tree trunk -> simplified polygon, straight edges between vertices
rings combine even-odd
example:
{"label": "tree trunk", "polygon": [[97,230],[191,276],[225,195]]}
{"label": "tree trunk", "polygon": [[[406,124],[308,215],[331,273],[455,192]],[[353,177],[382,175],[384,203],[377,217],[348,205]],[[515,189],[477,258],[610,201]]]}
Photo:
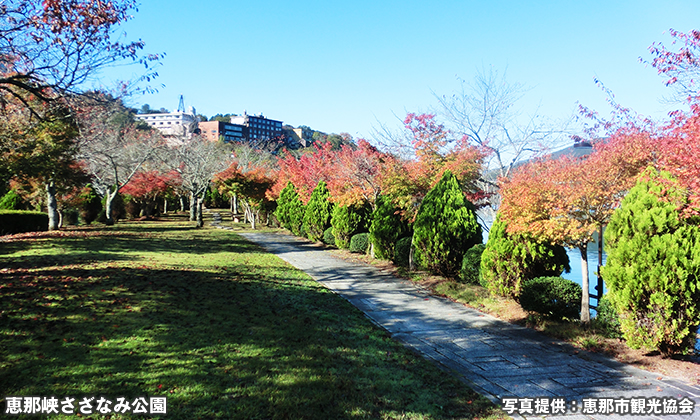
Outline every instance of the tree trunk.
{"label": "tree trunk", "polygon": [[409,253],[409,271],[414,271],[416,268],[415,260],[414,247],[413,239],[412,238]]}
{"label": "tree trunk", "polygon": [[49,219],[48,224],[48,230],[50,231],[58,229],[59,225],[59,218],[57,202],[56,197],[56,192],[55,183],[53,179],[48,181],[46,185],[47,199],[47,210]]}
{"label": "tree trunk", "polygon": [[167,214],[168,212],[168,201],[167,197],[165,198],[164,199],[164,209],[163,214]]}
{"label": "tree trunk", "polygon": [[189,220],[192,221],[196,221],[197,213],[197,199],[194,192],[190,192],[190,216]]}
{"label": "tree trunk", "polygon": [[600,305],[600,300],[603,295],[604,283],[601,273],[601,269],[603,265],[603,226],[602,223],[599,227],[598,238],[598,256],[597,279],[597,283],[596,287],[597,293],[597,305]]}
{"label": "tree trunk", "polygon": [[183,212],[185,211],[185,203],[184,196],[182,195],[178,195],[180,204],[180,211]]}
{"label": "tree trunk", "polygon": [[238,214],[239,211],[238,200],[237,194],[233,194],[233,203],[232,201],[233,206],[232,210],[233,214]]}
{"label": "tree trunk", "polygon": [[589,291],[588,264],[587,251],[587,244],[584,244],[578,247],[581,254],[582,287],[582,291],[581,310],[580,319],[582,324],[590,324]]}
{"label": "tree trunk", "polygon": [[198,228],[203,227],[203,205],[204,197],[198,197],[196,201],[196,225]]}
{"label": "tree trunk", "polygon": [[115,224],[115,220],[112,216],[112,205],[115,198],[118,192],[116,188],[114,192],[108,190],[107,193],[105,203],[105,217],[106,219],[105,224],[110,226]]}

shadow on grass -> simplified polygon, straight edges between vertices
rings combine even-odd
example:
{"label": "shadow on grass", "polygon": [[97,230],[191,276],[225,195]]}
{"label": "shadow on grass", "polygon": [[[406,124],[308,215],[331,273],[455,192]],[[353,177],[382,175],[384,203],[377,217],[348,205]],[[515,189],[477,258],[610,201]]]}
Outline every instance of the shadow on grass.
{"label": "shadow on grass", "polygon": [[[480,404],[458,404],[459,398],[475,398],[465,388],[418,359],[371,324],[355,308],[285,264],[258,260],[246,263],[237,262],[218,270],[158,269],[127,267],[67,267],[81,248],[76,242],[58,267],[43,265],[29,274],[25,269],[5,273],[0,279],[0,380],[5,395],[76,397],[103,395],[107,398],[168,395],[168,419],[253,418],[358,418],[400,417],[401,413],[415,413],[414,418],[433,417],[470,416],[468,410],[481,410]],[[259,248],[230,238],[234,245],[213,241],[213,245],[251,253]],[[117,250],[119,242],[130,238],[103,237],[103,246]],[[35,262],[33,258],[21,258],[15,263],[27,269]],[[143,243],[131,247],[148,249]]]}

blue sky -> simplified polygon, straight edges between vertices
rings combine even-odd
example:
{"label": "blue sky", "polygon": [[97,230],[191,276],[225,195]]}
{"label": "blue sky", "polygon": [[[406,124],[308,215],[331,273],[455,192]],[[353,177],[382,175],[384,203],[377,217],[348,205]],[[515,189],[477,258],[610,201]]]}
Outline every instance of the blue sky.
{"label": "blue sky", "polygon": [[[200,113],[209,116],[219,113],[260,113],[294,126],[305,125],[329,133],[347,132],[356,137],[368,137],[379,122],[391,125],[408,111],[426,112],[438,105],[433,93],[448,95],[459,89],[458,77],[470,81],[479,68],[490,67],[507,72],[508,81],[522,83],[530,88],[517,107],[527,114],[539,107],[539,113],[554,119],[569,117],[579,102],[605,114],[609,111],[604,95],[592,80],[597,77],[615,93],[617,101],[644,114],[662,118],[672,107],[659,101],[670,93],[654,69],[639,62],[639,58],[649,58],[648,47],[657,40],[669,45],[668,28],[684,31],[700,28],[700,4],[697,0],[633,1],[525,1],[437,1],[432,2],[365,0],[346,2],[314,1],[218,1],[146,0],[124,28],[128,39],[143,39],[147,52],[166,52],[153,85],[159,93],[131,98],[132,107],[147,103],[156,108],[176,109],[180,95]],[[107,70],[100,81],[107,84],[115,78],[126,79],[138,74],[139,68],[128,66]]]}

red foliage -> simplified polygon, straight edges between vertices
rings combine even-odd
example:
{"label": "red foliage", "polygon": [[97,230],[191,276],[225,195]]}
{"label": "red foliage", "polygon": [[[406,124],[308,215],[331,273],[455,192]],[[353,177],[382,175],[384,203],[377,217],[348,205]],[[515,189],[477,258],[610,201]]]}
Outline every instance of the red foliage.
{"label": "red foliage", "polygon": [[146,171],[135,174],[128,183],[121,188],[120,192],[130,195],[137,198],[148,199],[152,200],[164,194],[171,188],[175,187],[180,184],[180,174],[176,171],[171,171],[167,173],[162,173],[153,169],[152,171]]}
{"label": "red foliage", "polygon": [[301,199],[305,204],[309,200],[313,190],[320,181],[325,181],[331,194],[332,200],[341,205],[347,205],[364,201],[370,203],[374,202],[380,191],[379,176],[386,162],[389,157],[361,138],[357,143],[357,147],[342,145],[339,150],[332,150],[333,145],[329,142],[317,145],[312,153],[306,153],[297,159],[291,155],[279,160],[279,171],[278,178],[271,192],[270,197],[277,197],[288,182],[292,182],[296,187]]}
{"label": "red foliage", "polygon": [[695,102],[691,106],[690,114],[675,113],[670,123],[666,126],[664,135],[659,142],[658,164],[659,168],[670,172],[677,178],[681,185],[688,189],[691,203],[691,208],[687,210],[692,214],[697,214],[700,210],[700,103]]}

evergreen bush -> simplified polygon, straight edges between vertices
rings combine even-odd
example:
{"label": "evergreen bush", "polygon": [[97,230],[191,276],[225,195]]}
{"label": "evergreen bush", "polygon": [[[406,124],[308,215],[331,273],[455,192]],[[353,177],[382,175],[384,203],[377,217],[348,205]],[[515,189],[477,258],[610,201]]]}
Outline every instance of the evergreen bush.
{"label": "evergreen bush", "polygon": [[20,195],[13,189],[10,189],[5,195],[0,198],[0,210],[21,210],[26,209],[26,204]]}
{"label": "evergreen bush", "polygon": [[277,202],[277,207],[274,214],[284,228],[287,229],[297,236],[303,236],[302,229],[305,208],[298,194],[294,185],[290,181],[280,193]]}
{"label": "evergreen bush", "polygon": [[394,259],[396,244],[399,238],[412,235],[409,224],[401,219],[401,215],[397,214],[398,208],[391,202],[390,198],[380,195],[375,202],[375,209],[372,214],[371,223],[369,227],[370,241],[374,247],[374,257],[380,259]]}
{"label": "evergreen bush", "polygon": [[611,338],[618,338],[622,337],[622,333],[620,327],[619,315],[617,313],[606,294],[598,301],[595,318],[592,320],[592,324],[597,330],[601,330],[606,337]]}
{"label": "evergreen bush", "polygon": [[575,319],[579,318],[582,295],[582,290],[581,286],[574,282],[560,277],[539,277],[523,283],[521,293],[519,297],[519,302],[522,308],[527,311],[534,312],[557,319],[567,318],[570,319]]}
{"label": "evergreen bush", "polygon": [[395,252],[393,260],[394,264],[401,267],[409,267],[409,260],[410,252],[412,244],[412,236],[404,237],[396,241]]}
{"label": "evergreen bush", "polygon": [[517,298],[520,294],[523,282],[539,277],[559,276],[565,271],[570,272],[569,260],[565,250],[562,246],[539,242],[532,239],[525,235],[513,235],[506,232],[506,224],[498,214],[489,232],[489,237],[481,259],[480,274],[480,282],[494,295],[504,296]]}
{"label": "evergreen bush", "polygon": [[324,232],[323,238],[323,242],[327,245],[332,246],[336,246],[336,242],[335,238],[333,234],[333,228],[329,226]]}
{"label": "evergreen bush", "polygon": [[48,214],[43,212],[19,210],[0,210],[0,235],[4,235],[27,232],[44,231],[48,230]]}
{"label": "evergreen bush", "polygon": [[312,193],[309,201],[306,206],[303,221],[303,229],[308,239],[314,241],[318,241],[322,240],[324,231],[330,226],[330,222],[332,211],[332,204],[330,201],[330,193],[324,181],[320,181],[314,189]]}
{"label": "evergreen bush", "polygon": [[365,254],[369,251],[369,233],[360,233],[352,236],[350,241],[349,250],[354,253],[358,253]]}
{"label": "evergreen bush", "polygon": [[473,246],[482,242],[482,235],[481,228],[476,219],[475,209],[472,203],[466,200],[455,176],[448,169],[437,184],[425,196],[418,211],[414,225],[414,242],[416,256],[428,270],[444,276],[452,277],[460,271],[464,253]]}
{"label": "evergreen bush", "polygon": [[347,206],[335,206],[332,213],[331,224],[333,230],[333,234],[335,238],[335,244],[338,248],[345,249],[349,247],[351,237],[358,233],[367,232],[370,220],[371,212],[369,205],[363,203],[361,204],[355,204]]}
{"label": "evergreen bush", "polygon": [[460,278],[462,282],[472,284],[479,284],[479,274],[482,254],[485,248],[485,244],[476,244],[466,252],[463,258],[460,274]]}
{"label": "evergreen bush", "polygon": [[604,238],[607,244],[607,264],[602,270],[608,289],[608,296],[620,318],[620,327],[624,337],[630,347],[658,350],[665,354],[685,353],[693,350],[700,317],[700,230],[697,217],[685,217],[681,210],[688,206],[687,192],[679,186],[670,174],[649,169],[623,200],[621,205],[613,214],[605,232]]}
{"label": "evergreen bush", "polygon": [[88,184],[85,188],[84,187],[79,195],[81,203],[79,209],[80,217],[85,224],[89,224],[96,220],[102,208],[102,203],[97,193],[92,185]]}

